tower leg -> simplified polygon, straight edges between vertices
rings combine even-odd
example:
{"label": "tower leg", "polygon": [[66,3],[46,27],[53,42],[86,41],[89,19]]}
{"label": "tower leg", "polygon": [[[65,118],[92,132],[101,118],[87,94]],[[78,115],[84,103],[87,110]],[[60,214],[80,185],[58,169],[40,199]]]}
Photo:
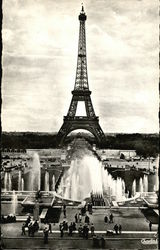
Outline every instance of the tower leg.
{"label": "tower leg", "polygon": [[71,119],[64,120],[63,124],[57,135],[57,143],[60,145],[62,145],[64,141],[64,140],[68,134],[74,130],[79,129],[84,129],[92,133],[95,137],[99,145],[100,144],[105,142],[105,135],[102,130],[97,120],[82,119],[78,120],[73,118]]}

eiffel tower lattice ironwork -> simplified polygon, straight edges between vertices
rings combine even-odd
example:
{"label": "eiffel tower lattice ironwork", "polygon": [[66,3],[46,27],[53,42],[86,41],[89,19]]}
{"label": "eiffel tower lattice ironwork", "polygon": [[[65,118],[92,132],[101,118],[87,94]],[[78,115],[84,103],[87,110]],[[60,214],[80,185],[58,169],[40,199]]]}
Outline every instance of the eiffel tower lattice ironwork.
{"label": "eiffel tower lattice ironwork", "polygon": [[[72,98],[70,106],[66,117],[65,115],[64,118],[63,124],[59,131],[57,135],[57,141],[61,144],[62,144],[67,135],[72,131],[78,129],[83,129],[87,130],[92,133],[95,137],[98,143],[104,142],[105,141],[105,137],[104,133],[99,124],[99,118],[95,114],[90,95],[91,95],[91,91],[89,90],[87,70],[86,46],[85,23],[85,22],[87,18],[82,5],[82,9],[79,16],[80,25],[79,34],[78,54],[77,65],[76,76],[74,89],[72,92]],[[77,105],[80,101],[85,103],[86,115],[87,116],[76,116]]]}

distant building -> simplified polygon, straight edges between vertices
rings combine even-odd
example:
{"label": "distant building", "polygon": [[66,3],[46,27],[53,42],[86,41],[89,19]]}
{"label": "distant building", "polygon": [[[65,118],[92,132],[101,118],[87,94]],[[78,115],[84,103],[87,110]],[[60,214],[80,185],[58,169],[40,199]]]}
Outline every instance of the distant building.
{"label": "distant building", "polygon": [[18,148],[19,149],[11,148],[2,148],[2,153],[26,153],[26,149],[22,149]]}
{"label": "distant building", "polygon": [[116,159],[120,159],[123,154],[125,158],[125,159],[129,159],[135,157],[136,155],[136,151],[134,150],[123,150],[107,149],[98,149],[100,150],[96,150],[97,154],[100,156],[101,160],[109,159],[113,158]]}
{"label": "distant building", "polygon": [[135,150],[120,150],[119,154],[120,152],[120,157],[122,153],[123,154],[127,160],[127,158],[130,158],[135,157],[137,155]]}

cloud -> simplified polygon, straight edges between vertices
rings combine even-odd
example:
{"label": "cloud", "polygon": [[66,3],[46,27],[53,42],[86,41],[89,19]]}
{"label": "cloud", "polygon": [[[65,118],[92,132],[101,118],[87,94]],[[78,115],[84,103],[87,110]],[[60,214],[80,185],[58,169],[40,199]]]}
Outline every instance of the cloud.
{"label": "cloud", "polygon": [[[3,67],[2,90],[3,97],[2,116],[3,130],[32,131],[58,131],[63,121],[63,115],[67,114],[71,99],[75,81],[78,44],[79,25],[78,16],[81,7],[79,1],[69,0],[54,1],[50,0],[12,0],[3,2],[3,27],[2,31],[3,41]],[[130,0],[109,0],[85,0],[85,10],[87,14],[86,29],[87,53],[89,86],[92,93],[92,99],[96,114],[99,118],[105,132],[158,132],[158,59],[158,48],[159,44],[158,37],[158,5],[157,1],[144,0],[140,1]]]}

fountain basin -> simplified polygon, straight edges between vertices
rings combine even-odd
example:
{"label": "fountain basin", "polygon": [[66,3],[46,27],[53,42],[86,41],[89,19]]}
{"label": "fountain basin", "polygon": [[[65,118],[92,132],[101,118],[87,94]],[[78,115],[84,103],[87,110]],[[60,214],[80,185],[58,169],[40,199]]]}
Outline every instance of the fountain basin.
{"label": "fountain basin", "polygon": [[77,205],[81,204],[82,201],[76,200],[65,198],[55,192],[54,191],[55,197],[54,206],[59,205],[60,206],[64,203],[68,206],[79,206]]}
{"label": "fountain basin", "polygon": [[[53,205],[55,198],[55,196],[54,195],[50,196],[52,195],[48,196],[42,196],[41,200],[40,198],[39,201],[39,206],[42,207],[51,207]],[[27,207],[32,208],[34,207],[36,203],[36,199],[35,196],[30,196],[32,195],[28,196],[23,200],[21,204],[23,207]]]}
{"label": "fountain basin", "polygon": [[149,206],[147,207],[158,208],[158,197],[146,197],[142,199],[146,202],[146,204]]}

